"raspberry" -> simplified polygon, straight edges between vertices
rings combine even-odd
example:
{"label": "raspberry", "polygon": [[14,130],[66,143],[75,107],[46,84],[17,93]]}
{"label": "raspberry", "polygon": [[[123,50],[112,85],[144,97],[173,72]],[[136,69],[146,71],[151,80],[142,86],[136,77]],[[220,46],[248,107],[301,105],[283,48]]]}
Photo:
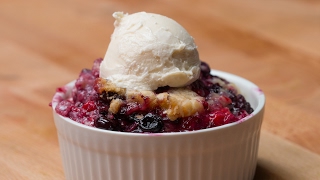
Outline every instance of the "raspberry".
{"label": "raspberry", "polygon": [[83,105],[82,108],[89,112],[95,110],[96,109],[96,105],[94,101],[89,101]]}
{"label": "raspberry", "polygon": [[71,110],[73,104],[72,103],[72,102],[65,100],[61,101],[57,104],[57,105],[55,109],[56,112],[61,115],[67,117],[69,113]]}

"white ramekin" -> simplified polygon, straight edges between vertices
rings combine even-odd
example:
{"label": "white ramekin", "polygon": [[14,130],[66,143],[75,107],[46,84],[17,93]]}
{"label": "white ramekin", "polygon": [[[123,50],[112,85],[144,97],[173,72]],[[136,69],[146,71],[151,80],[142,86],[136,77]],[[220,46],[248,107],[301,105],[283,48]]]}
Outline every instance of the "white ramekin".
{"label": "white ramekin", "polygon": [[[212,70],[212,74],[222,77],[235,84],[250,103],[254,109],[254,113],[240,121],[214,128],[188,132],[147,134],[129,133],[108,131],[90,127],[80,124],[57,114],[54,109],[59,99],[65,98],[63,93],[56,92],[52,102],[53,114],[57,130],[65,175],[67,180],[214,180],[248,180],[253,178],[255,172],[261,125],[262,121],[265,101],[265,97],[261,90],[254,84],[247,80],[237,76],[224,72]],[[67,84],[66,88],[70,90],[74,82]]]}

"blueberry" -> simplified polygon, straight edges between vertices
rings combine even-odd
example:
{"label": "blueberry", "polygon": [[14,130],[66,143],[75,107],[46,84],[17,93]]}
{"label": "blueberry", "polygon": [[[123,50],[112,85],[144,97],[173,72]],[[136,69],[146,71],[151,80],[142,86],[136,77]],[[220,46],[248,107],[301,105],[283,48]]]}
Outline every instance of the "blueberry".
{"label": "blueberry", "polygon": [[158,116],[151,113],[148,113],[139,121],[139,125],[142,130],[146,132],[151,132],[155,133],[156,132],[160,132],[162,130],[163,126],[162,118]]}
{"label": "blueberry", "polygon": [[115,120],[108,119],[104,117],[102,117],[98,118],[95,122],[95,127],[102,129],[114,131],[117,131],[118,130],[117,125],[114,121]]}

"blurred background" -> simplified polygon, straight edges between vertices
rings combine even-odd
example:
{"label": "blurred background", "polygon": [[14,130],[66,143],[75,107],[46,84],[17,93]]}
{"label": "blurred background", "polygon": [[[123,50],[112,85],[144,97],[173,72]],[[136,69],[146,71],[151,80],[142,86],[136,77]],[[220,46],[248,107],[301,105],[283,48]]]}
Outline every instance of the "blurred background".
{"label": "blurred background", "polygon": [[[131,13],[142,11],[157,13],[170,17],[185,27],[194,38],[202,60],[207,62],[212,68],[233,73],[245,77],[260,86],[267,96],[265,118],[262,128],[262,138],[256,179],[315,179],[320,177],[320,110],[320,0],[266,0],[262,1],[250,0],[138,0],[134,1],[124,0],[1,0],[0,6],[0,153],[3,157],[0,162],[0,179],[52,179],[53,174],[58,179],[63,179],[63,175],[56,133],[49,104],[56,88],[75,79],[82,68],[90,68],[95,58],[104,57],[113,29],[113,12],[120,11]],[[30,160],[35,161],[30,168]]]}

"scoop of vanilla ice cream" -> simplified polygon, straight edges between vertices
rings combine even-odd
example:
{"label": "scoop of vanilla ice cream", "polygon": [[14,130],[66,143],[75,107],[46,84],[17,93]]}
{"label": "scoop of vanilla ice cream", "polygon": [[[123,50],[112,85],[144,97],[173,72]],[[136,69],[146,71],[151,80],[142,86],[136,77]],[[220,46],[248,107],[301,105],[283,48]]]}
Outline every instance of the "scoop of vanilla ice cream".
{"label": "scoop of vanilla ice cream", "polygon": [[200,63],[198,51],[193,39],[183,27],[175,21],[167,17],[160,15],[151,13],[141,12],[129,15],[121,12],[115,12],[112,16],[116,19],[114,24],[115,28],[106,54],[100,66],[100,77],[111,80],[115,84],[120,87],[131,89],[148,90],[154,90],[160,87],[167,85],[171,87],[183,87],[193,82],[199,77],[200,71]]}

